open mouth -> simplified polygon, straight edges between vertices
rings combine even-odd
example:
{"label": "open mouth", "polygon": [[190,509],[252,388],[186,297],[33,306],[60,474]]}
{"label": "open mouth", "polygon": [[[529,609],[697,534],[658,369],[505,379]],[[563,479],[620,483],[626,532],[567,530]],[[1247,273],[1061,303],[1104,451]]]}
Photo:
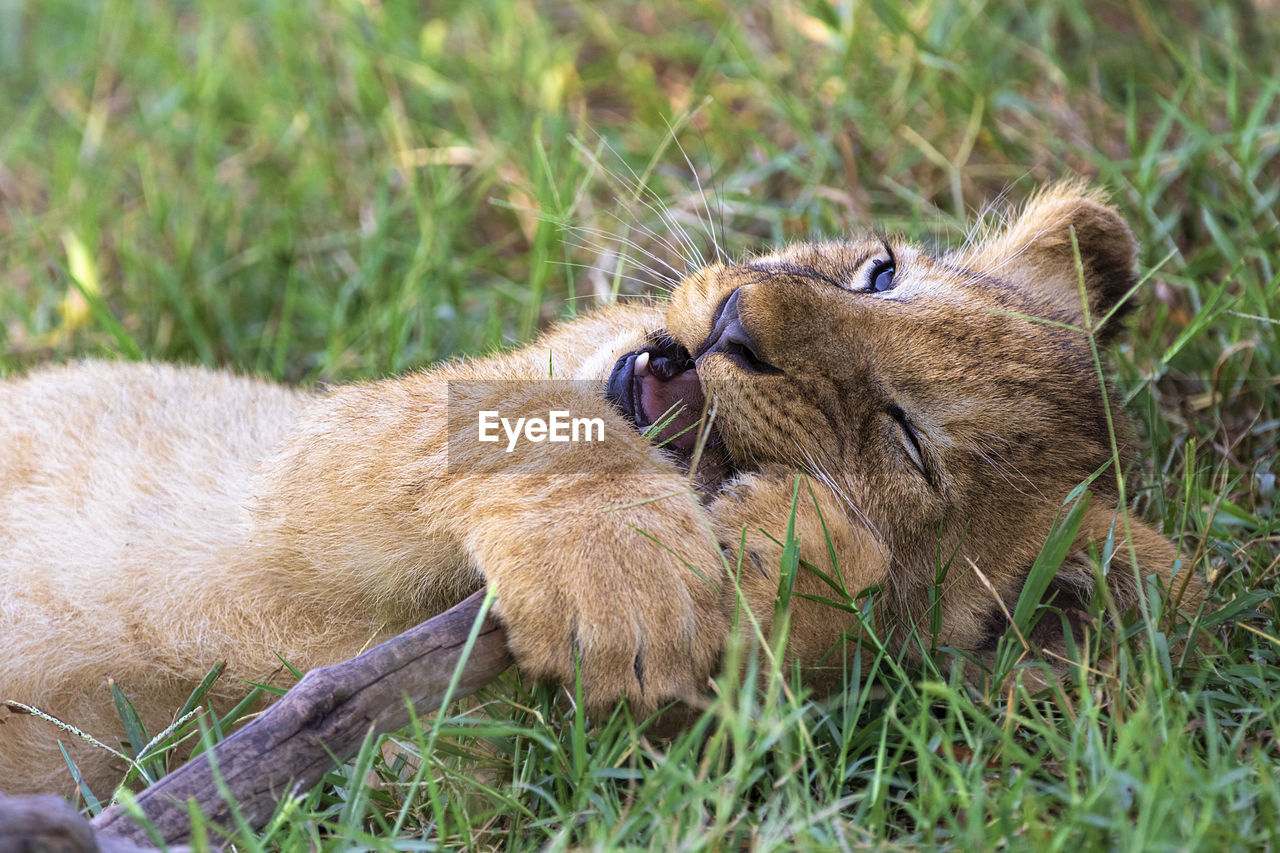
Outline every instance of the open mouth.
{"label": "open mouth", "polygon": [[684,455],[691,454],[697,443],[705,398],[694,362],[688,351],[665,335],[651,346],[628,354],[618,359],[607,382],[606,396],[640,431],[648,433],[655,444],[675,450]]}

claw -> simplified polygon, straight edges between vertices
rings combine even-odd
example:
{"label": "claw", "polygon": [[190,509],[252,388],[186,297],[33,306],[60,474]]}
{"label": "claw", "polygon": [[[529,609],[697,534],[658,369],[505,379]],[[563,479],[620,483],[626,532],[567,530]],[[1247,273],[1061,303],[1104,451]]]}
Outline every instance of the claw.
{"label": "claw", "polygon": [[633,668],[642,696],[645,692],[644,683],[644,667],[642,659],[643,650],[636,653],[633,663]]}

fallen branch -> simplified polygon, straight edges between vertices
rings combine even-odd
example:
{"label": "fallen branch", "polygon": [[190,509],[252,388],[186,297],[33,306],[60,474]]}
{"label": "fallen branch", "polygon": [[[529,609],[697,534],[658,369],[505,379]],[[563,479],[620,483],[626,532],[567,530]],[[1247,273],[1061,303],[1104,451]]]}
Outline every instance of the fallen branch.
{"label": "fallen branch", "polygon": [[[411,717],[406,699],[418,714],[436,710],[442,703],[483,604],[483,590],[449,610],[348,661],[314,670],[260,717],[220,743],[211,752],[217,771],[243,819],[257,829],[267,822],[281,797],[312,787],[339,762],[354,754],[371,730],[377,735],[404,727]],[[103,812],[89,824],[67,807],[73,821],[63,815],[48,815],[42,823],[18,824],[19,817],[36,821],[45,798],[0,798],[0,852],[25,849],[29,841],[60,839],[64,845],[48,848],[71,851],[130,850],[129,843],[146,846],[153,842],[144,829],[118,805]],[[190,834],[187,800],[194,800],[199,811],[219,826],[232,827],[232,811],[215,784],[209,754],[202,754],[137,795],[136,802],[166,845],[185,843]],[[482,624],[450,699],[461,698],[485,686],[509,667],[511,660],[500,625],[491,616]]]}

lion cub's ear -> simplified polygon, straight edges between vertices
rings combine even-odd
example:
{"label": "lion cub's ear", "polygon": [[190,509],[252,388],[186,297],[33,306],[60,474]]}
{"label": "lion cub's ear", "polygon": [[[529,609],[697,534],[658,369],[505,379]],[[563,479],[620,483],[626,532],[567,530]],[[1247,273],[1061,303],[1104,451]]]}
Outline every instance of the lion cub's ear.
{"label": "lion cub's ear", "polygon": [[[1074,318],[1074,322],[1083,323],[1084,314],[1071,236],[1073,229],[1079,249],[1092,322],[1096,325],[1135,284],[1136,239],[1124,220],[1099,191],[1089,189],[1072,181],[1051,186],[1033,197],[1010,223],[961,255],[960,264],[976,272],[1022,286],[1051,312]],[[1100,333],[1105,336],[1119,329],[1114,317]]]}

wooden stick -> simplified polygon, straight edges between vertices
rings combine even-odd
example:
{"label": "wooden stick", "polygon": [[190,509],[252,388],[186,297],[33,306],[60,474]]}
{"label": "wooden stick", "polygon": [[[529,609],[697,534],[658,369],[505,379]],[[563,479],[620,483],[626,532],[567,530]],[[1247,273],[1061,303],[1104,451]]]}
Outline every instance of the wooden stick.
{"label": "wooden stick", "polygon": [[[355,753],[371,729],[376,735],[401,728],[409,722],[408,702],[421,714],[440,707],[472,629],[482,609],[483,590],[449,610],[348,661],[314,670],[258,718],[217,745],[212,754],[217,770],[244,820],[257,829],[266,823],[281,797],[310,788],[339,762]],[[137,795],[136,802],[168,846],[189,840],[188,799],[215,824],[229,828],[234,824],[229,806],[217,789],[208,754],[202,754]],[[507,669],[512,662],[501,626],[490,616],[482,625],[450,699],[460,698],[479,690]],[[92,837],[98,846],[59,847],[66,850],[121,850],[120,841],[146,846],[153,843],[145,831],[117,805],[92,820]],[[25,814],[38,799],[0,798],[0,851],[23,849],[24,837],[9,835],[7,815]],[[81,830],[68,823],[65,834],[73,837]]]}
{"label": "wooden stick", "polygon": [[63,798],[53,794],[25,797],[10,797],[0,794],[0,853],[27,853],[31,851],[47,851],[51,853],[155,853],[154,848],[138,846],[129,841],[96,835],[89,821],[79,814],[78,810]]}

